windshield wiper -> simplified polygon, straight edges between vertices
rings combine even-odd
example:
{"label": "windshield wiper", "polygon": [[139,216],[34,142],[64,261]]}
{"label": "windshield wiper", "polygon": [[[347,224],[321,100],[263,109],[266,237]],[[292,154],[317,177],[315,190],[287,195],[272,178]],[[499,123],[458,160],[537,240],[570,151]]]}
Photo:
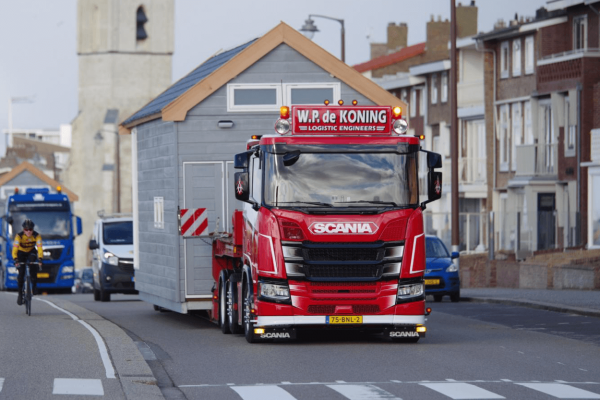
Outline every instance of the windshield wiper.
{"label": "windshield wiper", "polygon": [[333,205],[329,203],[319,202],[298,201],[292,201],[290,202],[277,202],[277,204],[307,204],[320,206],[329,207],[333,207]]}
{"label": "windshield wiper", "polygon": [[394,202],[383,201],[373,200],[359,200],[357,201],[353,201],[337,202],[334,203],[365,203],[378,204],[391,205],[395,207],[400,207]]}

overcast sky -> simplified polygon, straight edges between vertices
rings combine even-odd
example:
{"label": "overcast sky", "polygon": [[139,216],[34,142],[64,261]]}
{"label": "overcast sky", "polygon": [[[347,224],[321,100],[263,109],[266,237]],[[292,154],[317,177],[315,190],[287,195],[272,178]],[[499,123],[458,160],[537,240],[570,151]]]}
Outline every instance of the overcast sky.
{"label": "overcast sky", "polygon": [[[432,14],[447,19],[450,15],[450,0],[302,0],[296,1],[252,0],[175,0],[175,49],[173,59],[173,82],[179,79],[220,49],[228,49],[265,33],[282,21],[297,29],[301,27],[309,14],[319,14],[345,20],[346,33],[346,62],[351,65],[369,60],[369,42],[385,42],[388,22],[408,22],[408,45],[425,41],[426,23]],[[0,0],[0,131],[8,128],[8,105],[10,97],[35,96],[32,103],[13,104],[13,128],[42,128],[57,129],[60,124],[72,122],[78,111],[77,91],[78,62],[76,52],[76,16],[77,0]],[[512,19],[514,15],[535,16],[535,10],[545,4],[546,0],[476,0],[479,9],[478,32],[489,31],[499,18]],[[313,40],[335,56],[340,57],[340,23],[324,19],[313,18],[320,32],[316,33]]]}

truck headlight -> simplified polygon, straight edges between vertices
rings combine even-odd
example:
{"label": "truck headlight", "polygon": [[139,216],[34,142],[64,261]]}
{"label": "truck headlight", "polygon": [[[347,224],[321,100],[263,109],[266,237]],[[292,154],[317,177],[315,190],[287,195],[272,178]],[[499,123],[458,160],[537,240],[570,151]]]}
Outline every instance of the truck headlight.
{"label": "truck headlight", "polygon": [[400,286],[398,288],[398,295],[397,295],[399,299],[406,299],[408,298],[422,296],[424,292],[422,283],[418,283],[416,284],[412,284]]}
{"label": "truck headlight", "polygon": [[446,272],[456,272],[458,271],[458,267],[454,264],[452,263],[448,268],[447,266]]}
{"label": "truck headlight", "polygon": [[260,296],[270,300],[281,301],[290,301],[290,296],[288,284],[262,282],[259,282],[260,286]]}
{"label": "truck headlight", "polygon": [[69,273],[73,273],[74,269],[74,267],[72,266],[66,266],[62,268],[62,273],[65,274]]}
{"label": "truck headlight", "polygon": [[107,263],[111,265],[118,266],[119,260],[118,262],[118,257],[114,256],[112,256],[107,258]]}
{"label": "truck headlight", "polygon": [[18,269],[15,267],[8,267],[7,270],[8,274],[18,274]]}

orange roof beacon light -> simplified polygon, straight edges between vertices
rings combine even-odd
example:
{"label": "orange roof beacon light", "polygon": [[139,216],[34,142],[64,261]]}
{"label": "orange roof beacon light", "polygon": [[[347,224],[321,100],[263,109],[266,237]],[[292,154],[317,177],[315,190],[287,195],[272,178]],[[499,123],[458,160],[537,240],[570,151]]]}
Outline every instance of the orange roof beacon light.
{"label": "orange roof beacon light", "polygon": [[398,106],[397,106],[392,109],[394,119],[395,118],[400,118],[402,115],[402,108]]}
{"label": "orange roof beacon light", "polygon": [[19,191],[18,187],[15,187],[14,189],[14,193],[17,194],[19,193]]}
{"label": "orange roof beacon light", "polygon": [[357,100],[353,100],[352,103],[352,104],[356,106],[358,104]]}
{"label": "orange roof beacon light", "polygon": [[56,189],[58,193],[61,193],[62,191],[62,187],[61,186],[57,186]]}
{"label": "orange roof beacon light", "polygon": [[328,106],[330,104],[329,100],[325,100],[324,102],[325,106]]}
{"label": "orange roof beacon light", "polygon": [[344,101],[340,99],[338,102],[338,103],[341,107],[342,105],[343,107]]}
{"label": "orange roof beacon light", "polygon": [[289,107],[285,106],[281,106],[283,107],[280,107],[280,118],[283,119],[289,119]]}
{"label": "orange roof beacon light", "polygon": [[422,140],[426,139],[425,138],[425,136],[426,135],[423,134],[419,135],[419,139]]}

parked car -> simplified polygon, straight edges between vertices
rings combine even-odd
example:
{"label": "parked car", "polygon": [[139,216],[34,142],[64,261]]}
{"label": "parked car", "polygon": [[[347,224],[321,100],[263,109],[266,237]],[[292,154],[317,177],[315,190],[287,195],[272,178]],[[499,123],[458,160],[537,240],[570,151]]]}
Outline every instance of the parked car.
{"label": "parked car", "polygon": [[89,248],[92,252],[92,266],[94,274],[93,286],[94,300],[103,302],[110,301],[111,293],[137,294],[134,282],[133,233],[133,220],[131,214],[115,214],[109,215],[99,212],[99,218],[95,223],[92,238],[89,243]]}
{"label": "parked car", "polygon": [[460,280],[458,270],[458,266],[452,261],[459,257],[459,253],[455,252],[449,253],[443,242],[437,236],[426,235],[426,269],[424,277],[425,289],[426,295],[433,295],[434,301],[438,302],[442,301],[443,295],[449,295],[452,302],[458,302],[460,299]]}
{"label": "parked car", "polygon": [[75,270],[75,277],[74,284],[72,288],[72,293],[93,293],[93,268],[83,268],[85,269]]}

